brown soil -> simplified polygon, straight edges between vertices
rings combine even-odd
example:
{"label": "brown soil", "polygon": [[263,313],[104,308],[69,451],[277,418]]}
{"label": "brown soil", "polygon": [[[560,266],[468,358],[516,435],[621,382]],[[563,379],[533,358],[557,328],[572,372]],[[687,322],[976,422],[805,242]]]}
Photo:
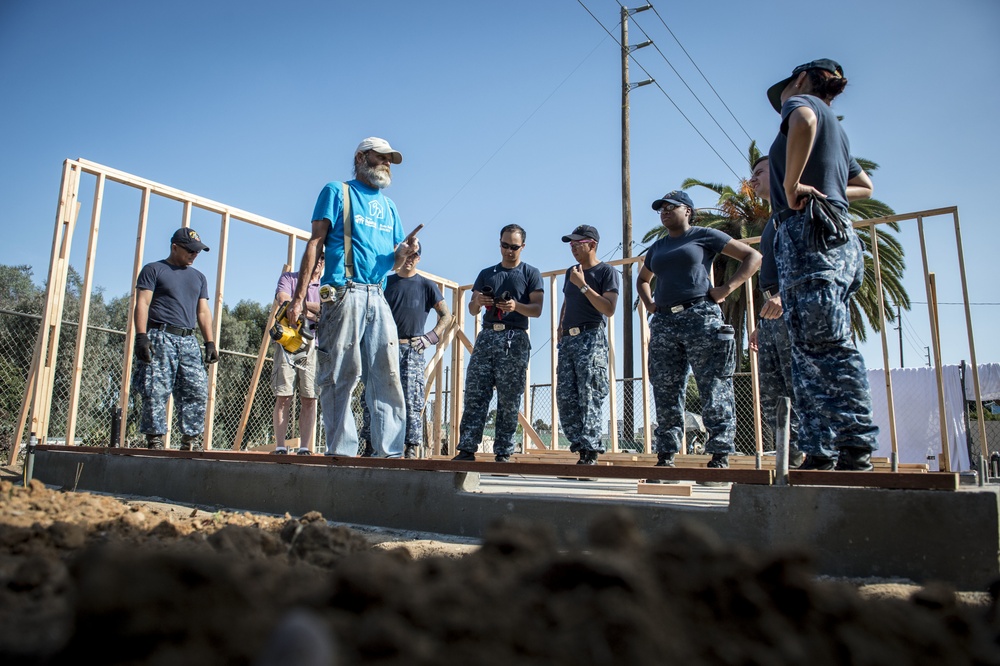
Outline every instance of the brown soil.
{"label": "brown soil", "polygon": [[612,511],[594,518],[587,543],[565,549],[543,527],[510,523],[495,525],[480,546],[429,540],[413,534],[332,526],[317,512],[298,518],[219,512],[51,489],[34,480],[24,488],[8,468],[0,484],[0,663],[7,664],[373,664],[811,664],[1000,664],[1000,611],[988,594],[957,594],[946,586],[881,583],[862,586],[817,578],[802,554],[748,552],[724,544],[714,535],[690,527],[645,540],[626,512]]}

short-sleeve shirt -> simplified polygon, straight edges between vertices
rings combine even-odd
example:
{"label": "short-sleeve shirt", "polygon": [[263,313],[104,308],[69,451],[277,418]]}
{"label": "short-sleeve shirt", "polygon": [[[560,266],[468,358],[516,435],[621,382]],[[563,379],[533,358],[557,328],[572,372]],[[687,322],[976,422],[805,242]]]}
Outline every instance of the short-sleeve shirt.
{"label": "short-sleeve shirt", "polygon": [[[530,295],[537,291],[544,291],[539,269],[522,262],[513,268],[505,268],[500,264],[483,269],[478,276],[472,289],[482,292],[484,286],[492,286],[494,299],[499,299],[505,292],[509,292],[510,298],[524,304],[530,304]],[[483,318],[484,325],[502,323],[514,328],[528,330],[528,319],[525,315],[515,312],[504,313],[499,318],[497,308],[487,308]]]}
{"label": "short-sleeve shirt", "polygon": [[137,279],[136,289],[152,291],[152,297],[148,313],[148,324],[164,324],[181,328],[196,328],[198,305],[201,299],[208,300],[207,280],[201,272],[191,266],[174,266],[163,259],[144,266]]}
{"label": "short-sleeve shirt", "polygon": [[[276,298],[279,293],[285,293],[294,297],[297,286],[299,272],[288,271],[281,274],[278,280],[275,292]],[[320,283],[317,281],[309,284],[306,295],[305,301],[309,303],[320,303],[319,291]],[[315,330],[316,322],[310,319],[307,319],[308,330]]]}
{"label": "short-sleeve shirt", "polygon": [[851,158],[849,140],[835,113],[828,104],[813,95],[797,95],[788,99],[782,107],[780,131],[769,150],[769,161],[772,210],[779,211],[789,207],[783,185],[786,171],[788,118],[799,107],[808,107],[814,111],[817,121],[815,141],[801,178],[802,183],[816,188],[845,211],[848,206],[846,190],[848,180],[860,174],[861,169],[857,162]]}
{"label": "short-sleeve shirt", "polygon": [[[570,328],[593,324],[599,324],[605,321],[606,317],[596,309],[587,297],[569,278],[571,268],[567,269],[563,288],[565,311],[562,323],[563,330]],[[619,293],[620,287],[620,278],[617,270],[608,264],[602,262],[589,269],[583,271],[586,284],[598,294],[613,293]]]}
{"label": "short-sleeve shirt", "polygon": [[427,321],[427,315],[443,297],[438,287],[430,280],[418,274],[410,277],[402,277],[394,273],[387,278],[384,293],[397,328],[397,334],[400,339],[407,339],[417,337],[423,334]]}
{"label": "short-sleeve shirt", "polygon": [[[381,284],[394,265],[394,248],[405,239],[402,224],[394,203],[377,188],[372,188],[357,180],[348,181],[350,196],[350,214],[353,222],[352,231],[352,243],[354,266],[354,282],[361,284]],[[330,229],[325,240],[325,270],[321,282],[338,287],[345,285],[348,280],[345,274],[345,256],[342,183],[334,181],[327,184],[319,194],[313,213],[313,220],[327,219],[330,223]]]}
{"label": "short-sleeve shirt", "polygon": [[679,237],[668,236],[658,240],[647,250],[643,265],[656,276],[654,301],[658,309],[689,302],[697,298],[706,296],[712,287],[709,273],[713,260],[733,239],[724,232],[711,228],[694,226]]}

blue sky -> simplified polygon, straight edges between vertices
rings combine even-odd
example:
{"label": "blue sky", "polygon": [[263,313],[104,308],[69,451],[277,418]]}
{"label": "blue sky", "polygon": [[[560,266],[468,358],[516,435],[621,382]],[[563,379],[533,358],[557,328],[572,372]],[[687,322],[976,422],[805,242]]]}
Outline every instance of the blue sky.
{"label": "blue sky", "polygon": [[[408,228],[424,222],[422,268],[465,284],[498,258],[499,227],[515,221],[529,232],[523,259],[545,271],[565,267],[572,259],[560,236],[582,222],[602,230],[601,254],[621,257],[620,60],[618,45],[577,0],[505,0],[501,2],[188,2],[152,3],[3,0],[0,4],[0,223],[5,232],[0,264],[31,264],[39,281],[46,275],[62,161],[80,157],[306,229],[316,196],[326,181],[349,177],[352,152],[363,136],[383,136],[405,155],[389,190]],[[735,185],[748,171],[744,156],[751,137],[767,149],[779,120],[765,99],[765,89],[800,63],[821,57],[838,59],[850,80],[848,91],[835,102],[856,154],[876,161],[875,195],[902,213],[958,205],[973,309],[978,361],[1000,362],[994,331],[1000,324],[1000,297],[985,276],[993,260],[997,134],[991,122],[1000,103],[995,71],[1000,63],[1000,4],[992,0],[841,2],[832,13],[823,5],[778,0],[766,3],[663,3],[631,19],[630,42],[655,41],[634,55],[660,86],[644,86],[631,93],[631,181],[634,239],[659,222],[648,204],[689,177]],[[961,299],[951,217],[927,219],[928,260],[937,277],[945,364],[969,357]],[[112,296],[128,293],[138,208],[138,196],[113,185],[105,198],[96,281]],[[287,249],[257,229],[234,229],[224,301],[269,300]],[[904,317],[902,350],[907,366],[923,365],[930,338],[915,223],[900,234],[908,255],[907,286],[916,305]],[[180,206],[158,201],[152,212],[147,261],[167,255],[169,234],[180,224]],[[611,0],[586,0],[584,4],[617,38],[619,5]],[[192,223],[210,244],[218,235],[218,218],[197,212]],[[880,340],[862,346],[870,367],[883,367]],[[73,264],[82,271],[86,236],[74,237]],[[214,281],[216,253],[209,253],[195,264]],[[710,206],[715,198],[707,190],[691,190],[696,206]],[[898,332],[890,335],[890,365],[899,366]],[[716,119],[712,119],[670,67],[671,63]],[[689,59],[688,53],[732,111],[726,109]],[[631,79],[648,77],[633,61]]]}

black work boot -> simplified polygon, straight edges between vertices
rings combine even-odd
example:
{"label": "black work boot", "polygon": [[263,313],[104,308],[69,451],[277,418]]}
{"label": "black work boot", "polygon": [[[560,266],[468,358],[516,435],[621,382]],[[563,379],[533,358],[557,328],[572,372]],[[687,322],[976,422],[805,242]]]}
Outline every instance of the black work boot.
{"label": "black work boot", "polygon": [[714,453],[711,460],[707,464],[707,468],[729,468],[729,453]]}
{"label": "black work boot", "polygon": [[406,459],[413,459],[417,458],[417,445],[405,445],[403,457]]}
{"label": "black work boot", "polygon": [[658,453],[658,460],[655,466],[662,467],[675,467],[674,458],[675,454],[671,452],[672,453]]}
{"label": "black work boot", "polygon": [[146,434],[146,448],[152,450],[164,450],[165,447],[164,442],[164,435],[160,434]]}
{"label": "black work boot", "polygon": [[838,458],[834,469],[840,471],[872,471],[871,454],[870,450],[853,447],[841,447],[838,451]]}
{"label": "black work boot", "polygon": [[495,462],[500,463],[510,463],[510,455],[498,454],[495,457]]}
{"label": "black work boot", "polygon": [[463,450],[459,450],[458,454],[452,458],[452,461],[476,461],[475,453]]}
{"label": "black work boot", "polygon": [[202,447],[200,441],[200,435],[183,435],[181,441],[179,448],[180,451],[201,451]]}
{"label": "black work boot", "polygon": [[789,469],[800,469],[805,460],[805,453],[800,450],[796,446],[792,445],[789,450],[788,461],[788,465]]}
{"label": "black work boot", "polygon": [[364,446],[364,450],[361,456],[366,458],[375,456],[375,451],[371,443],[366,440]]}
{"label": "black work boot", "polygon": [[582,449],[579,452],[579,459],[576,464],[581,465],[596,465],[598,455],[597,451]]}
{"label": "black work boot", "polygon": [[819,455],[807,454],[804,461],[798,470],[803,471],[808,470],[829,471],[834,469],[834,459],[830,457]]}

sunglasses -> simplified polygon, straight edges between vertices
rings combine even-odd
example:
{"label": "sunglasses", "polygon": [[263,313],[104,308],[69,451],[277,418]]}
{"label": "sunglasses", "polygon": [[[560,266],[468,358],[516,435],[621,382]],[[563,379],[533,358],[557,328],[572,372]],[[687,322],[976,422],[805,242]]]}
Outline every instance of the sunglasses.
{"label": "sunglasses", "polygon": [[524,247],[524,244],[517,245],[511,244],[501,241],[500,245],[502,249],[512,251],[516,251]]}
{"label": "sunglasses", "polygon": [[664,203],[660,208],[658,212],[661,213],[666,212],[670,212],[682,206],[678,204],[674,204]]}
{"label": "sunglasses", "polygon": [[571,246],[576,247],[585,246],[591,244],[595,244],[596,246],[596,241],[590,240],[579,240],[577,241],[571,241],[570,244]]}

